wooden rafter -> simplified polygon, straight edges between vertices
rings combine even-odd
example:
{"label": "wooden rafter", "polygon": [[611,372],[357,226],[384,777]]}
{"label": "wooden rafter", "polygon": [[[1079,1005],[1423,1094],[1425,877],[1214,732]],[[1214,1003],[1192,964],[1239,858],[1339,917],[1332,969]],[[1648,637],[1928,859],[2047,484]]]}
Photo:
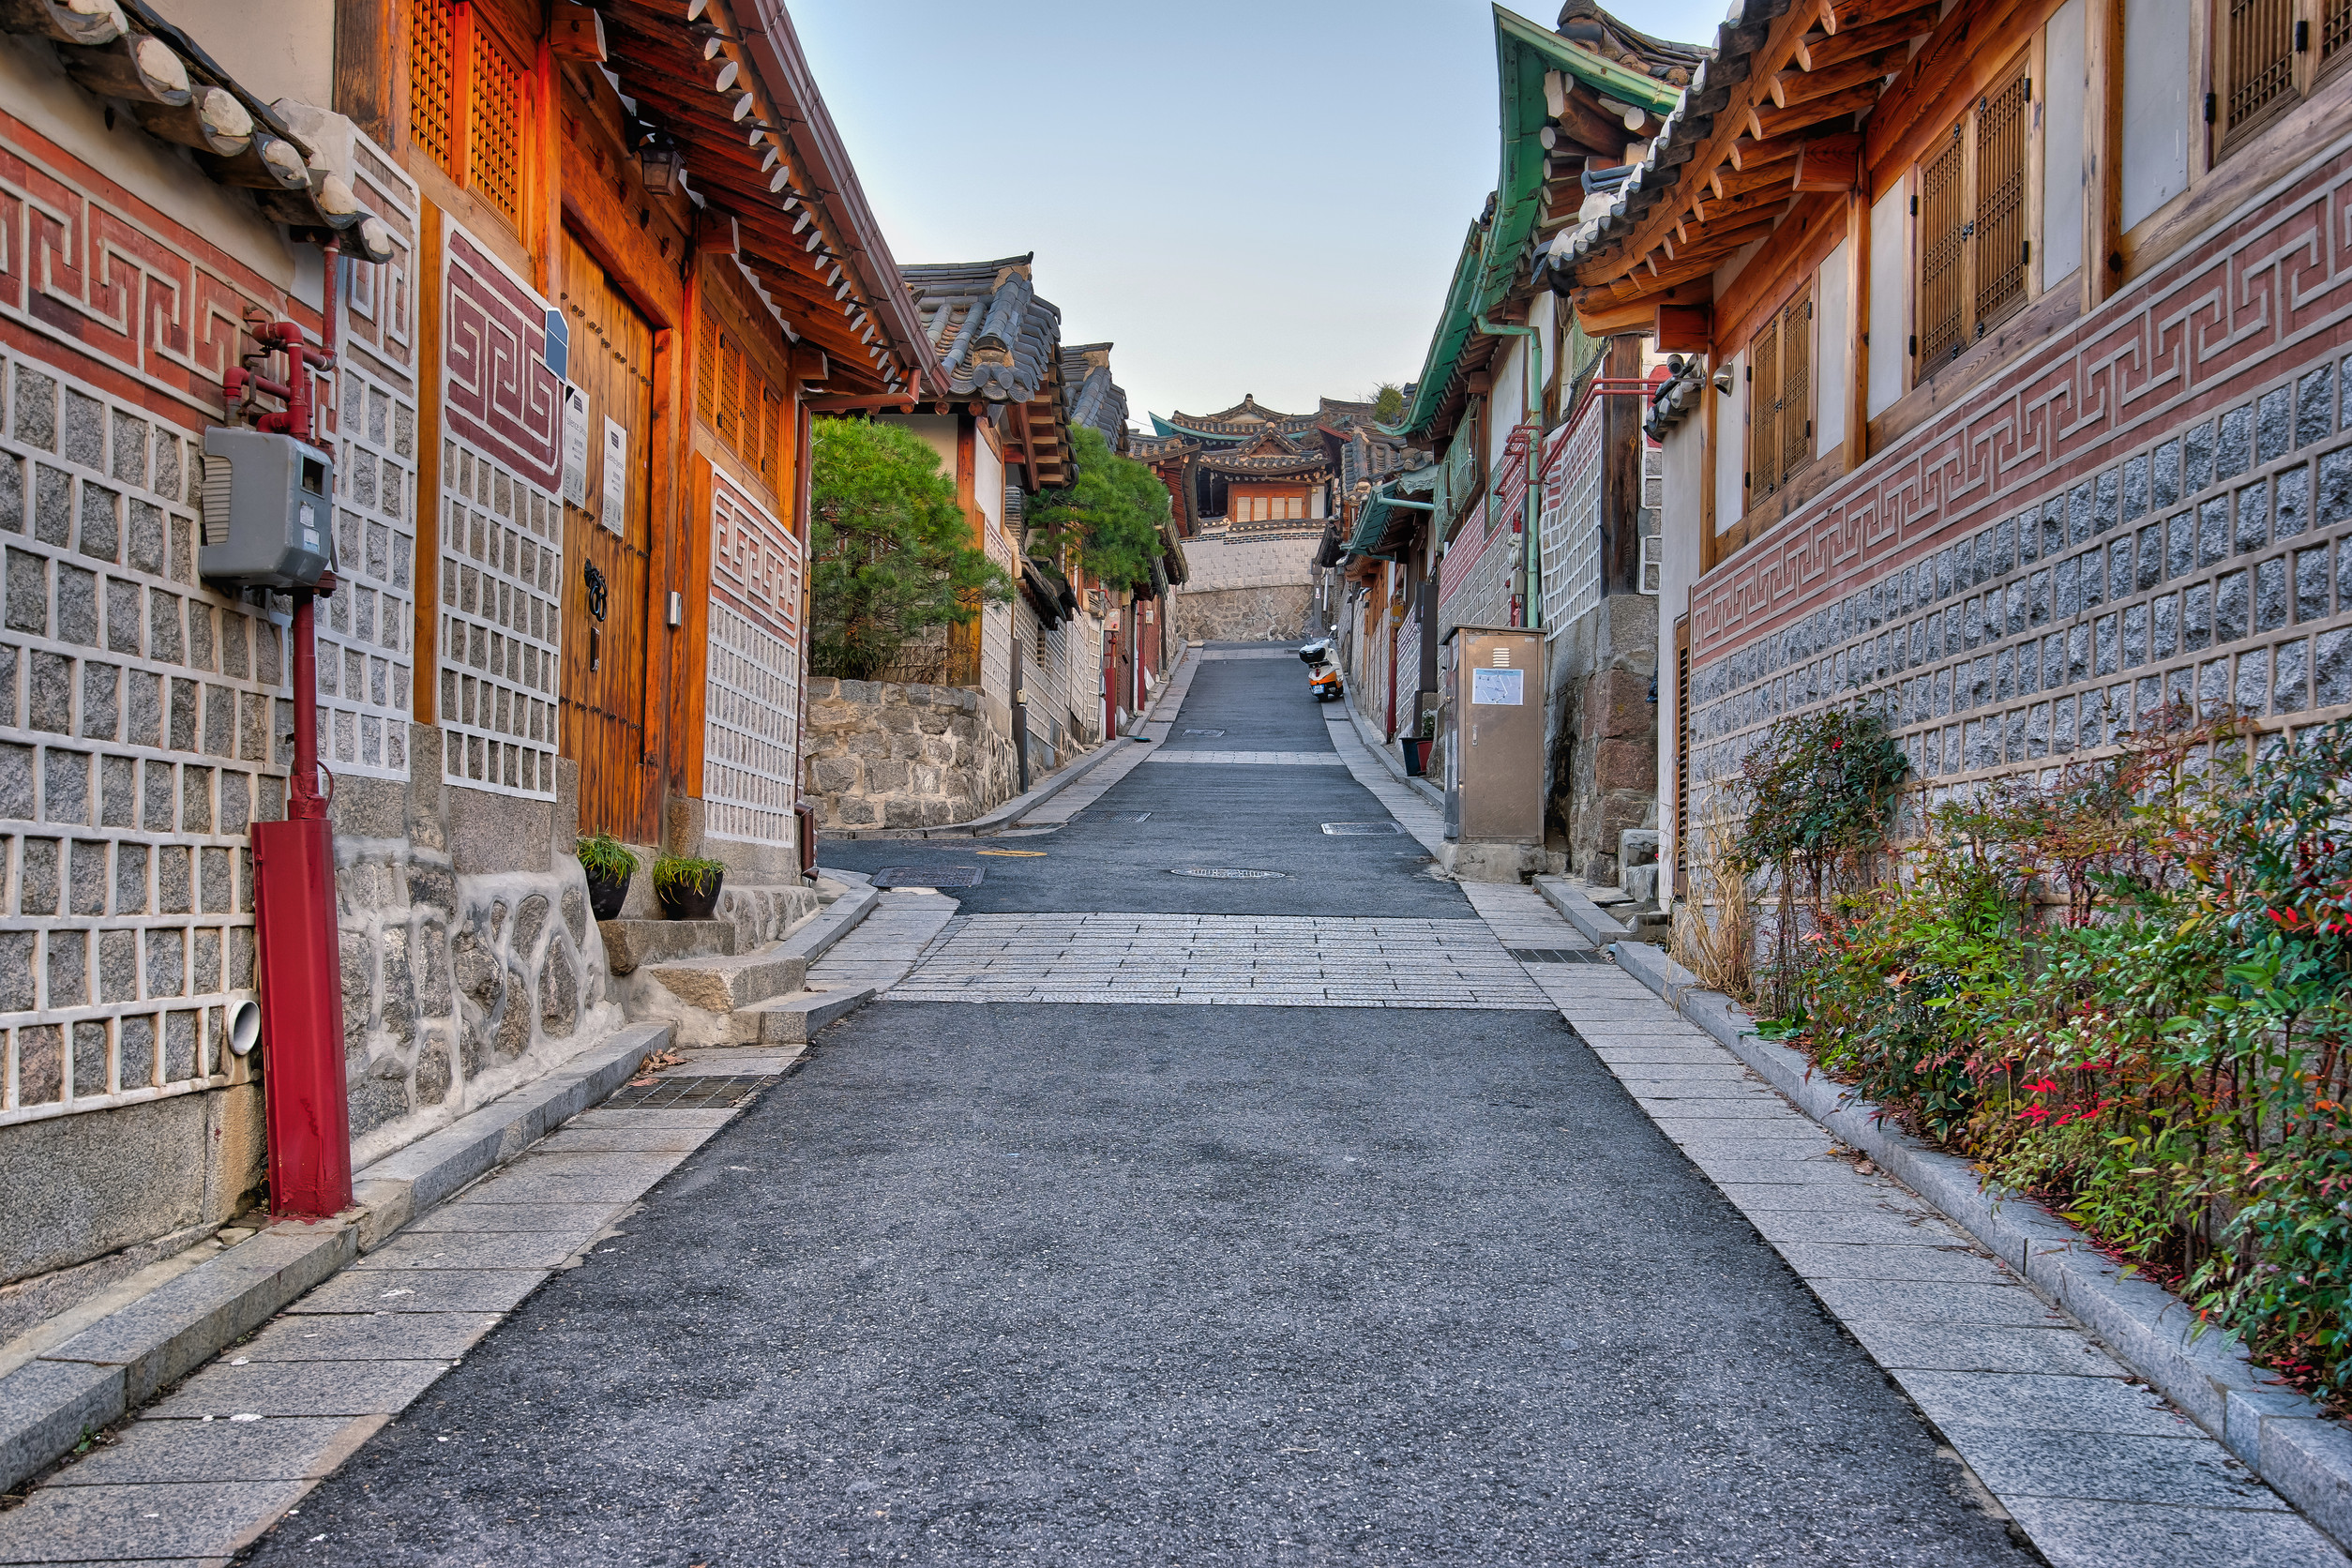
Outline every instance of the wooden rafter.
{"label": "wooden rafter", "polygon": [[[1939,30],[1937,6],[1914,0],[1800,0],[1773,23],[1748,62],[1749,73],[1714,117],[1711,131],[1678,175],[1684,196],[1659,202],[1627,237],[1586,263],[1577,273],[1586,289],[1602,286],[1619,302],[1656,293],[1768,234],[1794,191],[1849,188],[1858,181],[1858,137],[1841,128],[1849,116],[1878,104],[1883,91],[1902,91],[1917,65],[1907,51],[1912,39]],[[1802,155],[1816,142],[1823,144],[1809,160]]]}

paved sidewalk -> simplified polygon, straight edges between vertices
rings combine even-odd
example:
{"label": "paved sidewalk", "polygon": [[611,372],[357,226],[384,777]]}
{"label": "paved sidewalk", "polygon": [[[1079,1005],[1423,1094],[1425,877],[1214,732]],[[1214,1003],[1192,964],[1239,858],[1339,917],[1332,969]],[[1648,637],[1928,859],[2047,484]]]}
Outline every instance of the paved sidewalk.
{"label": "paved sidewalk", "polygon": [[[2213,1439],[2133,1379],[2129,1371],[1922,1199],[1854,1157],[1727,1051],[1615,965],[1528,963],[1527,972],[1646,1114],[1720,1190],[1917,1405],[2055,1568],[2105,1568],[2118,1564],[2214,1568],[2334,1568],[2345,1557]],[[1590,946],[1531,887],[1466,884],[1464,890],[1506,947],[1543,949]]]}
{"label": "paved sidewalk", "polygon": [[643,1193],[686,1160],[748,1101],[758,1080],[737,1080],[705,1108],[629,1108],[630,1100],[663,1096],[624,1088],[606,1107],[580,1113],[520,1158],[435,1210],[320,1287],[38,1487],[22,1506],[0,1514],[0,1564],[118,1561],[218,1565],[279,1518],[298,1522],[301,1497],[424,1394],[555,1272],[580,1266]]}

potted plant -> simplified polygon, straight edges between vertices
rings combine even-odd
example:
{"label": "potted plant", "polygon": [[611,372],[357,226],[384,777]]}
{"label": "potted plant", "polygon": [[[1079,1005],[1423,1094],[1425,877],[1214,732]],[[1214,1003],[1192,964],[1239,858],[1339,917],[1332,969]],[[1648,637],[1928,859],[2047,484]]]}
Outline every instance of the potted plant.
{"label": "potted plant", "polygon": [[1419,736],[1404,738],[1400,744],[1407,774],[1411,776],[1425,776],[1436,731],[1436,714],[1428,713],[1422,716]]}
{"label": "potted plant", "polygon": [[713,859],[664,855],[656,860],[653,871],[655,893],[667,919],[692,920],[712,918],[722,886],[725,868],[723,863]]}
{"label": "potted plant", "polygon": [[624,905],[628,886],[639,865],[635,855],[610,834],[600,834],[577,839],[576,853],[585,873],[593,915],[598,922],[617,918]]}

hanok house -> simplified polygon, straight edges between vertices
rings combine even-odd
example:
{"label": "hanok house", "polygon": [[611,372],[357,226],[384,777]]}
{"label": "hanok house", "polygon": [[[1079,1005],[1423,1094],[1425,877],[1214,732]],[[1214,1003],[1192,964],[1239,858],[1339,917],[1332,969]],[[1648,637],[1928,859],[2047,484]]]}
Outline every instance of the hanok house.
{"label": "hanok house", "polygon": [[1266,408],[1246,394],[1242,402],[1212,415],[1153,415],[1153,437],[1138,439],[1134,454],[1153,466],[1170,490],[1190,574],[1179,600],[1188,635],[1202,640],[1287,640],[1309,634],[1312,620],[1313,565],[1323,535],[1338,510],[1334,481],[1341,452],[1358,428],[1371,425],[1372,405],[1320,399],[1314,413],[1291,415]]}
{"label": "hanok house", "polygon": [[2173,700],[2241,714],[2282,734],[2352,711],[2352,458],[2339,360],[2352,333],[2336,188],[2352,159],[2346,7],[2101,0],[1916,7],[1761,0],[1719,32],[1715,51],[1608,210],[1554,242],[1545,269],[1589,330],[1646,331],[1687,360],[1653,417],[1666,441],[1666,616],[1659,634],[1673,716],[1662,768],[1683,855],[1703,804],[1781,717],[1859,700],[1881,706],[1935,797],[1982,780],[2055,768]]}
{"label": "hanok house", "polygon": [[1459,626],[1526,627],[1542,632],[1546,689],[1543,843],[1515,846],[1449,846],[1443,853],[1462,875],[1508,879],[1551,865],[1600,883],[1618,881],[1627,836],[1655,828],[1654,676],[1658,452],[1639,428],[1650,367],[1639,337],[1582,333],[1536,276],[1547,248],[1626,174],[1700,63],[1698,53],[1649,38],[1578,0],[1552,31],[1499,10],[1495,19],[1500,127],[1498,187],[1469,231],[1398,430],[1403,441],[1437,453],[1435,471],[1399,471],[1350,499],[1352,527],[1337,551],[1349,588],[1358,710],[1389,738],[1412,738],[1436,720],[1433,769],[1442,772],[1448,635]]}
{"label": "hanok house", "polygon": [[[810,907],[796,833],[808,408],[904,391],[932,362],[781,8],[764,0],[610,3],[122,0],[120,7],[0,7],[0,524],[8,537],[0,639],[0,823],[11,867],[0,929],[0,1336],[199,1238],[262,1199],[261,1103],[268,1054],[229,1050],[223,1012],[255,986],[249,824],[283,814],[289,757],[288,599],[197,580],[204,432],[278,406],[268,396],[228,407],[223,379],[256,351],[255,324],[285,321],[339,354],[319,385],[321,439],[332,450],[337,587],[318,611],[322,758],[332,774],[354,1163],[365,1164],[557,1064],[621,1024],[625,1011],[571,848],[581,831],[724,859],[737,934],[755,942]],[[339,239],[330,313],[320,241]]]}

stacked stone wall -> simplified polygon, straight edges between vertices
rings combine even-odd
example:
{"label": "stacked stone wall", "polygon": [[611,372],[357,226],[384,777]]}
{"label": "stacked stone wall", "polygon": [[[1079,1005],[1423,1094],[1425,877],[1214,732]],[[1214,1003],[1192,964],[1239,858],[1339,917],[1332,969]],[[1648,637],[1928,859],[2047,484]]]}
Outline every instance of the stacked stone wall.
{"label": "stacked stone wall", "polygon": [[1203,591],[1178,589],[1176,598],[1184,637],[1200,641],[1293,641],[1304,636],[1310,618],[1312,589],[1302,583]]}
{"label": "stacked stone wall", "polygon": [[807,737],[811,803],[822,825],[837,828],[914,828],[965,822],[1009,799],[1015,791],[1016,757],[1005,729],[979,691],[964,687],[815,678],[811,683]]}

